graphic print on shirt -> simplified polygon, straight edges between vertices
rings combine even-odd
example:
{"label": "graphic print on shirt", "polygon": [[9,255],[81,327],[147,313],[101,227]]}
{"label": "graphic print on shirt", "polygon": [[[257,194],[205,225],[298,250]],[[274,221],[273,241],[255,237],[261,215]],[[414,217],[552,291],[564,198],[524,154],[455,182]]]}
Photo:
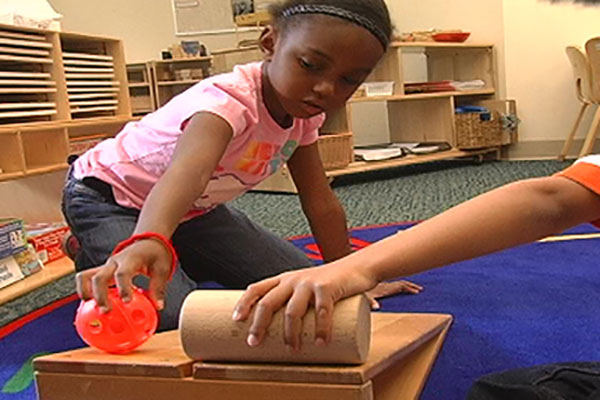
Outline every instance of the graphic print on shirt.
{"label": "graphic print on shirt", "polygon": [[[278,170],[291,156],[299,144],[296,140],[289,140],[279,149],[277,144],[266,142],[261,142],[253,141],[248,145],[241,158],[235,163],[235,171],[220,175],[219,172],[225,170],[220,166],[217,167],[213,176],[209,182],[202,197],[194,204],[195,208],[207,211],[238,196],[268,177]],[[250,174],[250,179],[243,179],[245,174]],[[238,171],[244,174],[239,174],[234,172]]]}

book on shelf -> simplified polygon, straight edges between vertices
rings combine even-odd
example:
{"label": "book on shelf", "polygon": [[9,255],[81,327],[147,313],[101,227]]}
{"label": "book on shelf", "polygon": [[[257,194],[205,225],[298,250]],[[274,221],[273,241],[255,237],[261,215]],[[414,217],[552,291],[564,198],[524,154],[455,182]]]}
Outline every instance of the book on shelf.
{"label": "book on shelf", "polygon": [[388,143],[376,145],[364,146],[358,146],[354,148],[355,157],[359,160],[364,161],[376,161],[387,160],[402,157],[411,154],[428,154],[448,150],[451,148],[449,144],[445,142],[437,142],[433,143],[421,142],[412,142],[410,143]]}
{"label": "book on shelf", "polygon": [[24,250],[27,245],[26,232],[25,234],[24,222],[22,219],[14,218],[0,218],[0,259],[11,256]]}
{"label": "book on shelf", "polygon": [[465,91],[483,89],[485,86],[485,82],[481,80],[460,81],[443,80],[445,81],[415,82],[408,82],[404,84],[404,90],[406,94],[443,92],[452,91]]}

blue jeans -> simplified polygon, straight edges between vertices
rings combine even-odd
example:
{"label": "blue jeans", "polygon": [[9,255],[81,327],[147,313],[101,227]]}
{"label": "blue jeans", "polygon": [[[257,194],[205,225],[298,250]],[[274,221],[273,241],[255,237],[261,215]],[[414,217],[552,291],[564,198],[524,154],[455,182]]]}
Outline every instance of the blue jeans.
{"label": "blue jeans", "polygon": [[498,373],[487,375],[477,380],[468,393],[466,400],[593,400],[600,399],[600,362],[575,362],[573,363],[562,363],[542,365],[529,368],[516,369]]}
{"label": "blue jeans", "polygon": [[[267,231],[251,221],[242,213],[227,205],[221,205],[208,213],[179,224],[171,239],[179,257],[179,266],[167,287],[165,307],[161,314],[159,330],[177,329],[179,313],[184,298],[203,281],[215,281],[231,289],[242,289],[252,282],[290,270],[313,265],[304,253],[290,243]],[[139,210],[122,207],[115,202],[110,186],[101,181],[77,180],[69,174],[63,190],[62,211],[72,232],[81,244],[81,249],[75,261],[76,269],[79,271],[104,264],[117,244],[131,236],[139,216]],[[147,278],[138,276],[135,282],[138,286],[147,287]]]}

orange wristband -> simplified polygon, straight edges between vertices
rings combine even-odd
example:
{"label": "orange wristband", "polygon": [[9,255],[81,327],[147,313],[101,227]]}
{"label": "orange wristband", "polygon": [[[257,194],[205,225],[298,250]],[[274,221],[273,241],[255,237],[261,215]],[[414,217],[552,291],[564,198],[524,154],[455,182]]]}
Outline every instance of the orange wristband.
{"label": "orange wristband", "polygon": [[158,233],[152,232],[147,232],[145,233],[137,234],[133,235],[129,238],[119,243],[113,250],[112,255],[117,254],[125,248],[137,241],[145,239],[153,239],[158,241],[166,247],[170,254],[172,259],[171,270],[169,276],[170,281],[175,271],[178,260],[176,252],[172,244],[171,240],[162,235]]}

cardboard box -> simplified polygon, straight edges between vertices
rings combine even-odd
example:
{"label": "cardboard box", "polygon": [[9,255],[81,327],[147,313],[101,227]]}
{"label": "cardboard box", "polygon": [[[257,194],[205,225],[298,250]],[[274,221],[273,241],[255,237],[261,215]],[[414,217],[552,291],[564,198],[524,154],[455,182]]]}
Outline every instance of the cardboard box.
{"label": "cardboard box", "polygon": [[32,245],[28,245],[24,250],[16,254],[0,259],[0,289],[18,281],[42,269],[43,265]]}
{"label": "cardboard box", "polygon": [[25,250],[27,243],[23,220],[14,218],[4,218],[0,220],[0,259],[8,257]]}
{"label": "cardboard box", "polygon": [[28,241],[35,249],[40,259],[44,263],[52,262],[65,256],[62,247],[62,242],[65,236],[69,231],[69,227],[62,223],[51,223],[49,224],[45,224],[27,225],[26,228]]}

